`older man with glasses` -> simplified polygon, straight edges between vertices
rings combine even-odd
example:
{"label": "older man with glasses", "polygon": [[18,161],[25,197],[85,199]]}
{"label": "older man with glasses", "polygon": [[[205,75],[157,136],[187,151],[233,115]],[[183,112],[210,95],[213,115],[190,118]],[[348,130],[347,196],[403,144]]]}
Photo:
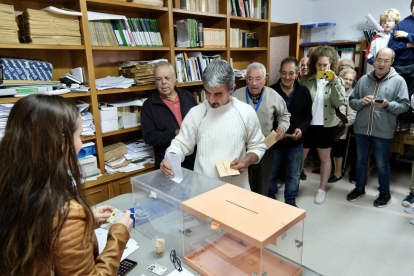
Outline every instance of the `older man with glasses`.
{"label": "older man with glasses", "polygon": [[408,92],[407,85],[403,78],[391,66],[394,60],[395,52],[389,48],[383,48],[378,53],[374,60],[374,67],[375,69],[360,79],[349,98],[349,106],[357,112],[354,128],[357,150],[357,160],[356,187],[352,192],[347,195],[347,200],[353,202],[365,196],[366,177],[370,147],[372,144],[378,171],[379,189],[379,194],[374,202],[374,206],[379,208],[387,206],[391,202],[390,187],[390,175],[389,152],[393,136],[396,129],[396,123],[397,115],[407,111],[410,105],[408,97]]}

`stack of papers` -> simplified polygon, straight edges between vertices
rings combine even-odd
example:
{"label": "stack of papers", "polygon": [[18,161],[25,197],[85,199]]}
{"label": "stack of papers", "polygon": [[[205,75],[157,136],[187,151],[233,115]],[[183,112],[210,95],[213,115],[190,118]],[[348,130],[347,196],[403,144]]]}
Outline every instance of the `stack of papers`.
{"label": "stack of papers", "polygon": [[241,78],[242,77],[246,77],[246,73],[247,69],[241,70],[233,69],[234,73],[234,76],[237,77]]}
{"label": "stack of papers", "polygon": [[105,162],[106,172],[110,174],[118,172],[129,172],[145,168],[144,167],[144,164],[149,163],[155,163],[154,156],[154,152],[153,147],[148,145],[141,139],[137,139],[126,143],[128,153],[118,157],[112,159]]}
{"label": "stack of papers", "polygon": [[91,136],[95,134],[95,127],[93,121],[93,116],[89,111],[88,113],[89,106],[90,105],[86,103],[79,100],[78,101],[77,106],[82,116],[82,130],[81,135],[82,137],[87,136]]}
{"label": "stack of papers", "polygon": [[125,77],[133,78],[137,86],[154,85],[155,81],[153,74],[153,69],[156,62],[163,61],[168,61],[165,59],[156,59],[158,60],[142,61],[127,61],[120,64],[119,70],[119,74]]}
{"label": "stack of papers", "polygon": [[[51,44],[74,45],[82,45],[79,20],[78,17],[78,13],[73,14],[71,13],[59,14],[46,11],[30,9],[26,9],[23,14],[18,16],[19,20],[19,31],[20,39],[26,43],[41,44]],[[55,12],[60,9],[52,7]]]}
{"label": "stack of papers", "polygon": [[111,77],[109,76],[104,78],[98,79],[96,79],[96,88],[97,90],[101,90],[119,88],[129,88],[133,86],[135,84],[134,79],[130,78],[124,78],[123,76],[117,77]]}
{"label": "stack of papers", "polygon": [[14,7],[13,5],[1,4],[0,5],[0,10],[2,22],[0,26],[0,43],[1,43],[19,44],[18,33],[18,29],[19,31],[18,25],[16,21],[16,17]]}
{"label": "stack of papers", "polygon": [[[99,252],[100,255],[106,246],[109,231],[105,229],[97,228],[96,230],[95,228],[95,233],[97,240]],[[121,258],[121,262],[123,260],[129,255],[137,249],[139,248],[138,243],[133,239],[129,239],[128,243],[127,241],[126,247]]]}
{"label": "stack of papers", "polygon": [[3,138],[5,129],[10,111],[14,104],[0,104],[0,140]]}

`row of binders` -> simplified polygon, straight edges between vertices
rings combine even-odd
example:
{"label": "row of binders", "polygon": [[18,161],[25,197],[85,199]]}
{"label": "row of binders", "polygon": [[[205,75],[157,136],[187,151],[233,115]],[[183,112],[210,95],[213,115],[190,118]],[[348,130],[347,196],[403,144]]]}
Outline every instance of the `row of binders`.
{"label": "row of binders", "polygon": [[203,55],[199,52],[185,53],[176,54],[175,58],[177,81],[178,83],[198,81],[201,81],[202,79],[203,72],[208,65],[215,59],[220,58],[220,55],[211,56],[207,56]]}
{"label": "row of binders", "polygon": [[175,0],[175,8],[183,9],[184,10],[202,12],[215,13],[219,13],[219,0]]}
{"label": "row of binders", "polygon": [[231,0],[231,5],[232,15],[237,16],[250,18],[263,19],[267,19],[267,2],[260,0]]}
{"label": "row of binders", "polygon": [[157,22],[155,19],[129,18],[125,20],[121,19],[105,20],[95,20],[89,21],[90,37],[92,46],[129,46],[152,47],[162,47],[163,44]]}

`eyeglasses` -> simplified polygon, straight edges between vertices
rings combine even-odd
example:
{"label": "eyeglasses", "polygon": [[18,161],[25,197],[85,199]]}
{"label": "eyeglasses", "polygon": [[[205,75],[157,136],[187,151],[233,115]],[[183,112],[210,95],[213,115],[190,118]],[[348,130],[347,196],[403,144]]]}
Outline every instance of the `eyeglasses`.
{"label": "eyeglasses", "polygon": [[174,267],[180,272],[182,271],[181,261],[180,260],[176,255],[176,253],[174,249],[172,251],[171,249],[170,256],[170,260],[174,263]]}
{"label": "eyeglasses", "polygon": [[350,67],[350,65],[348,64],[341,64],[340,67]]}

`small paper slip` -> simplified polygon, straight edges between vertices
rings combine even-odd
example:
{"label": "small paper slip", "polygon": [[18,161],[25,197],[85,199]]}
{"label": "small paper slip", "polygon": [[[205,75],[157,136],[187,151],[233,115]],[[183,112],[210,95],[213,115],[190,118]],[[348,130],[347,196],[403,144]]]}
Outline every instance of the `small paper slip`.
{"label": "small paper slip", "polygon": [[285,134],[286,137],[296,137],[294,135],[290,134]]}
{"label": "small paper slip", "polygon": [[152,263],[147,269],[149,271],[158,275],[162,275],[167,269],[167,268],[163,266],[156,263]]}
{"label": "small paper slip", "polygon": [[[97,240],[99,252],[100,255],[106,246],[108,233],[108,230],[98,228],[94,230]],[[124,259],[134,251],[139,248],[139,247],[137,243],[134,239],[129,239],[129,240],[126,245],[126,247],[121,258],[121,262]]]}
{"label": "small paper slip", "polygon": [[220,161],[222,162],[217,162],[215,163],[220,176],[221,177],[237,175],[240,175],[240,172],[237,170],[231,169],[230,166],[231,161]]}
{"label": "small paper slip", "polygon": [[272,146],[277,142],[275,139],[276,135],[277,135],[275,131],[273,129],[272,132],[266,137],[264,142],[265,142],[267,149],[268,149]]}
{"label": "small paper slip", "polygon": [[193,274],[187,270],[183,267],[182,266],[182,270],[180,273],[176,268],[174,271],[167,275],[168,276],[194,276],[194,274]]}
{"label": "small paper slip", "polygon": [[181,165],[181,159],[180,155],[171,153],[167,153],[166,155],[166,159],[171,168],[173,172],[174,176],[171,180],[176,181],[174,182],[180,183],[183,179],[183,177]]}

